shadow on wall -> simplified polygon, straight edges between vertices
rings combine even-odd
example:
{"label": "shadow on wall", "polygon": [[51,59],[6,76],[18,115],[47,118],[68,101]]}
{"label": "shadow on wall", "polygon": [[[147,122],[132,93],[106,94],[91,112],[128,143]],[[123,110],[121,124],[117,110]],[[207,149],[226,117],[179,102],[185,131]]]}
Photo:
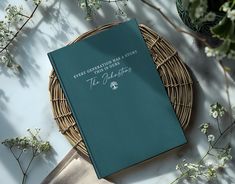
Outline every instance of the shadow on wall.
{"label": "shadow on wall", "polygon": [[[9,122],[9,118],[7,117],[8,111],[7,104],[10,100],[10,96],[9,98],[4,91],[4,90],[0,89],[0,143],[2,143],[5,139],[12,138],[19,136],[19,134],[17,131],[17,127],[18,125],[19,127],[21,122],[17,122],[15,123],[16,127],[13,127],[11,122]],[[22,174],[20,169],[15,159],[8,148],[2,144],[0,144],[0,166],[2,169],[7,171],[7,173],[10,173],[12,178],[16,181],[21,181],[22,177]],[[38,178],[41,176],[41,180],[50,170],[50,169],[54,167],[56,162],[55,158],[56,154],[55,150],[52,149],[52,151],[46,155],[41,157],[41,156],[36,158],[32,164],[31,167],[32,170],[39,168],[45,168],[45,170],[41,171],[39,169],[37,173],[33,172],[29,175],[29,177]],[[24,161],[26,161],[29,155],[28,156],[27,154],[22,157]],[[27,132],[25,132],[26,136]],[[0,176],[0,178],[2,177],[4,176]]]}
{"label": "shadow on wall", "polygon": [[[5,139],[9,138],[8,136],[10,135],[14,137],[14,136],[18,136],[17,135],[16,127],[12,127],[10,122],[8,121],[7,114],[8,110],[7,108],[7,104],[10,100],[10,99],[1,88],[0,91],[0,142],[2,143]],[[13,157],[11,156],[9,151],[7,147],[6,147],[2,144],[0,144],[0,155],[1,153],[0,159],[0,163],[5,169],[9,171],[9,173],[12,173],[12,178],[15,178],[16,182],[21,176],[20,170],[16,169],[17,167],[18,169],[17,163],[15,162]]]}

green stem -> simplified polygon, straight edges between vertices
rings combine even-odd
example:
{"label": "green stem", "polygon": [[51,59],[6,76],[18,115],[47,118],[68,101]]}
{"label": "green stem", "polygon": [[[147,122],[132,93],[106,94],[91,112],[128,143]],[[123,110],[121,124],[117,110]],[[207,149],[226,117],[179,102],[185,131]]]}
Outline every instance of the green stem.
{"label": "green stem", "polygon": [[19,13],[17,14],[23,17],[27,17],[26,18],[30,19],[30,16],[25,15],[21,13]]}
{"label": "green stem", "polygon": [[22,149],[18,157],[16,158],[19,160],[23,152],[23,151]]}
{"label": "green stem", "polygon": [[220,126],[219,120],[220,119],[216,118],[217,126],[218,129],[221,136],[222,132]]}
{"label": "green stem", "polygon": [[19,159],[14,153],[14,150],[13,152],[12,147],[9,148],[12,154],[16,160],[20,168],[22,173],[24,174],[24,171]]}
{"label": "green stem", "polygon": [[[205,155],[196,163],[201,164],[204,159],[209,155],[210,155],[210,151],[215,148],[216,148],[217,143],[221,140],[221,138],[227,134],[229,130],[231,130],[233,127],[234,129],[235,121],[227,127],[217,139],[208,149],[208,150],[205,154]],[[186,171],[180,175],[180,176],[170,183],[171,184],[172,184],[186,176],[188,176],[186,175],[190,172],[188,171],[190,170]]]}
{"label": "green stem", "polygon": [[25,184],[26,183],[27,175],[29,169],[32,163],[32,162],[37,155],[35,150],[32,150],[32,156],[25,170],[23,168],[20,161],[20,158],[23,152],[23,151],[22,149],[18,157],[16,155],[12,149],[12,147],[9,148],[12,154],[16,160],[20,168],[23,175],[22,182],[22,184]]}
{"label": "green stem", "polygon": [[181,176],[177,178],[170,183],[171,184],[173,184],[184,177],[187,176],[188,172],[188,171],[183,173],[180,175]]}
{"label": "green stem", "polygon": [[30,166],[36,155],[35,154],[33,150],[33,154],[29,162],[27,167],[26,168],[25,172],[23,174],[22,184],[25,184],[27,177],[27,173],[30,167]]}

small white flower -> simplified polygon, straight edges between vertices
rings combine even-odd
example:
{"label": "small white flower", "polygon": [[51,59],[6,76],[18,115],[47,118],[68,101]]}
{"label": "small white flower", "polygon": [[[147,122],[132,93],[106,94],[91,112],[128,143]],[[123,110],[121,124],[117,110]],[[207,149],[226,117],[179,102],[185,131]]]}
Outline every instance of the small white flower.
{"label": "small white flower", "polygon": [[222,5],[222,9],[225,13],[226,12],[230,10],[229,3],[230,2],[227,2]]}
{"label": "small white flower", "polygon": [[212,114],[213,119],[214,118],[217,118],[218,116],[219,115],[217,111],[214,111]]}
{"label": "small white flower", "polygon": [[208,136],[208,142],[213,142],[215,140],[215,136],[211,134],[209,135]]}
{"label": "small white flower", "polygon": [[215,56],[214,50],[208,47],[205,47],[205,52],[207,56],[207,57],[211,57]]}
{"label": "small white flower", "polygon": [[196,18],[199,18],[203,16],[204,11],[203,7],[200,6],[196,8],[195,15]]}
{"label": "small white flower", "polygon": [[207,134],[209,126],[209,123],[204,123],[200,125],[200,131],[205,134]]}
{"label": "small white flower", "polygon": [[225,113],[225,111],[219,111],[219,116],[222,117]]}
{"label": "small white flower", "polygon": [[212,12],[209,12],[205,17],[205,21],[214,21],[216,17],[216,14]]}
{"label": "small white flower", "polygon": [[84,9],[86,6],[85,2],[84,2],[80,4],[80,8]]}
{"label": "small white flower", "polygon": [[235,21],[235,9],[233,10],[228,10],[227,15],[227,17],[231,19],[233,21]]}
{"label": "small white flower", "polygon": [[178,163],[176,166],[176,170],[179,170],[180,168]]}
{"label": "small white flower", "polygon": [[216,118],[223,117],[224,113],[225,115],[226,110],[225,109],[221,104],[217,103],[216,104],[212,104],[210,107],[210,114],[212,117],[216,119]]}

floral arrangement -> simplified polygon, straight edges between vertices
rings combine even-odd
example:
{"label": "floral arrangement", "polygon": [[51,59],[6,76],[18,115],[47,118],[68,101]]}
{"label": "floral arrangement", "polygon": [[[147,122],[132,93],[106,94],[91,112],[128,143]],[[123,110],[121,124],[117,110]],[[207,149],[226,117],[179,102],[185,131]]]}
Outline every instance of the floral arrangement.
{"label": "floral arrangement", "polygon": [[[30,135],[29,136],[19,137],[8,139],[7,139],[1,143],[9,148],[9,149],[13,156],[16,160],[23,175],[22,182],[22,184],[25,184],[28,174],[28,172],[32,163],[35,158],[39,156],[49,152],[51,150],[51,146],[49,142],[47,141],[43,141],[40,137],[39,135],[40,129],[31,130],[29,129],[26,131],[28,131]],[[24,154],[28,156],[31,155],[29,158],[28,163],[25,159],[22,159]],[[27,162],[27,164],[25,168],[24,167],[26,162]]]}
{"label": "floral arrangement", "polygon": [[[235,122],[234,120],[225,128],[222,130],[221,126],[222,120],[225,114],[228,113],[222,105],[218,103],[215,103],[210,106],[209,114],[215,119],[215,123],[209,123],[207,122],[200,125],[199,129],[205,136],[207,140],[208,144],[208,148],[206,153],[202,157],[199,161],[193,162],[186,161],[185,159],[180,163],[176,165],[176,170],[180,171],[180,176],[175,179],[171,184],[176,183],[182,182],[188,180],[190,183],[201,180],[202,181],[206,180],[207,181],[211,181],[217,178],[219,172],[225,168],[227,163],[232,160],[232,148],[229,142],[226,143],[221,146],[220,141],[225,138],[228,133],[234,128]],[[216,131],[212,130],[216,128]]]}
{"label": "floral arrangement", "polygon": [[26,15],[22,6],[18,6],[10,4],[6,7],[5,12],[5,16],[3,20],[0,20],[0,65],[5,66],[10,69],[15,73],[17,74],[19,73],[21,68],[19,64],[18,63],[14,61],[13,57],[10,51],[10,46],[11,48],[16,38],[20,32],[26,25],[33,16],[35,12],[39,6],[41,2],[41,0],[32,0],[32,3],[34,3],[35,7],[34,9],[30,15]]}
{"label": "floral arrangement", "polygon": [[221,20],[217,21],[215,25],[210,28],[210,33],[211,31],[212,36],[220,40],[221,44],[217,47],[214,48],[210,46],[205,47],[205,51],[208,57],[215,57],[219,60],[226,58],[231,59],[235,59],[235,0],[217,0],[216,2],[212,0],[182,0],[183,5],[188,12],[192,23],[196,25],[200,25],[206,22],[214,22],[217,14],[221,15]]}
{"label": "floral arrangement", "polygon": [[[223,70],[226,87],[225,91],[227,95],[228,109],[224,108],[221,104],[217,103],[210,105],[209,114],[214,120],[214,122],[206,123],[201,124],[199,128],[208,143],[208,148],[204,155],[203,155],[197,160],[189,160],[183,159],[180,163],[176,165],[176,170],[180,173],[178,177],[173,180],[170,184],[183,183],[212,183],[229,165],[228,163],[233,159],[232,152],[231,139],[225,139],[234,135],[233,129],[235,128],[235,107],[232,108],[230,95],[229,92],[229,86],[228,73],[230,70],[223,64],[223,60],[219,60],[219,64]],[[234,53],[233,41],[235,36],[234,31],[235,26],[234,23],[234,8],[235,0],[230,0],[226,1],[222,0],[215,1],[220,1],[219,10],[224,12],[223,18],[219,22],[217,25],[211,28],[211,32],[214,37],[219,38],[222,42],[221,46],[214,48],[210,48],[212,53],[217,53],[209,56],[214,56],[222,58],[233,56],[228,54]],[[209,0],[183,0],[182,2],[184,6],[193,11],[190,14],[191,20],[199,24],[203,23],[203,21],[213,21],[215,17],[214,12],[208,12],[207,9]],[[157,11],[163,18],[167,22],[178,32],[191,36],[201,42],[207,43],[205,39],[192,32],[189,32],[176,25],[157,5],[153,4],[146,0],[140,0],[145,4]],[[230,43],[226,49],[221,49],[222,45],[227,42]],[[227,27],[223,27],[223,21],[229,21]],[[218,33],[213,35],[213,31]],[[220,56],[223,52],[223,57]]]}

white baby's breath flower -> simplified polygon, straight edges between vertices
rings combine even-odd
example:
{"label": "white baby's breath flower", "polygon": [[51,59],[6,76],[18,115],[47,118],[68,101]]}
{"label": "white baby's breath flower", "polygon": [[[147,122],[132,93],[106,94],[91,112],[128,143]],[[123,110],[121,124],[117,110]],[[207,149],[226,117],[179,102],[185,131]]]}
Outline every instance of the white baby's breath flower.
{"label": "white baby's breath flower", "polygon": [[233,10],[228,10],[227,15],[227,17],[231,19],[233,21],[235,21],[235,9]]}
{"label": "white baby's breath flower", "polygon": [[214,103],[216,104],[212,104],[210,107],[210,114],[213,118],[217,119],[215,118],[223,117],[226,111],[224,107],[220,104],[218,103]]}
{"label": "white baby's breath flower", "polygon": [[203,7],[199,6],[198,8],[197,6],[195,13],[195,17],[198,18],[202,17],[204,13],[204,11]]}
{"label": "white baby's breath flower", "polygon": [[216,16],[216,14],[212,12],[209,12],[205,17],[205,21],[209,21],[210,23],[210,21],[214,21]]}
{"label": "white baby's breath flower", "polygon": [[217,111],[214,111],[212,114],[212,116],[213,118],[217,118],[219,114]]}
{"label": "white baby's breath flower", "polygon": [[208,136],[208,142],[213,142],[215,140],[215,136],[211,134],[209,135]]}
{"label": "white baby's breath flower", "polygon": [[217,60],[220,60],[226,57],[226,54],[222,52],[212,48],[206,47],[205,48],[205,52],[208,58],[209,57],[216,57]]}
{"label": "white baby's breath flower", "polygon": [[230,10],[229,3],[230,2],[227,2],[223,4],[222,7],[222,11],[226,12]]}
{"label": "white baby's breath flower", "polygon": [[81,3],[80,4],[80,8],[84,9],[86,6],[85,2]]}
{"label": "white baby's breath flower", "polygon": [[209,123],[204,123],[200,125],[200,131],[205,134],[207,134],[209,126]]}
{"label": "white baby's breath flower", "polygon": [[179,170],[180,168],[178,163],[176,166],[176,170]]}
{"label": "white baby's breath flower", "polygon": [[207,57],[211,57],[215,56],[214,50],[208,47],[205,47],[205,52],[207,56]]}

